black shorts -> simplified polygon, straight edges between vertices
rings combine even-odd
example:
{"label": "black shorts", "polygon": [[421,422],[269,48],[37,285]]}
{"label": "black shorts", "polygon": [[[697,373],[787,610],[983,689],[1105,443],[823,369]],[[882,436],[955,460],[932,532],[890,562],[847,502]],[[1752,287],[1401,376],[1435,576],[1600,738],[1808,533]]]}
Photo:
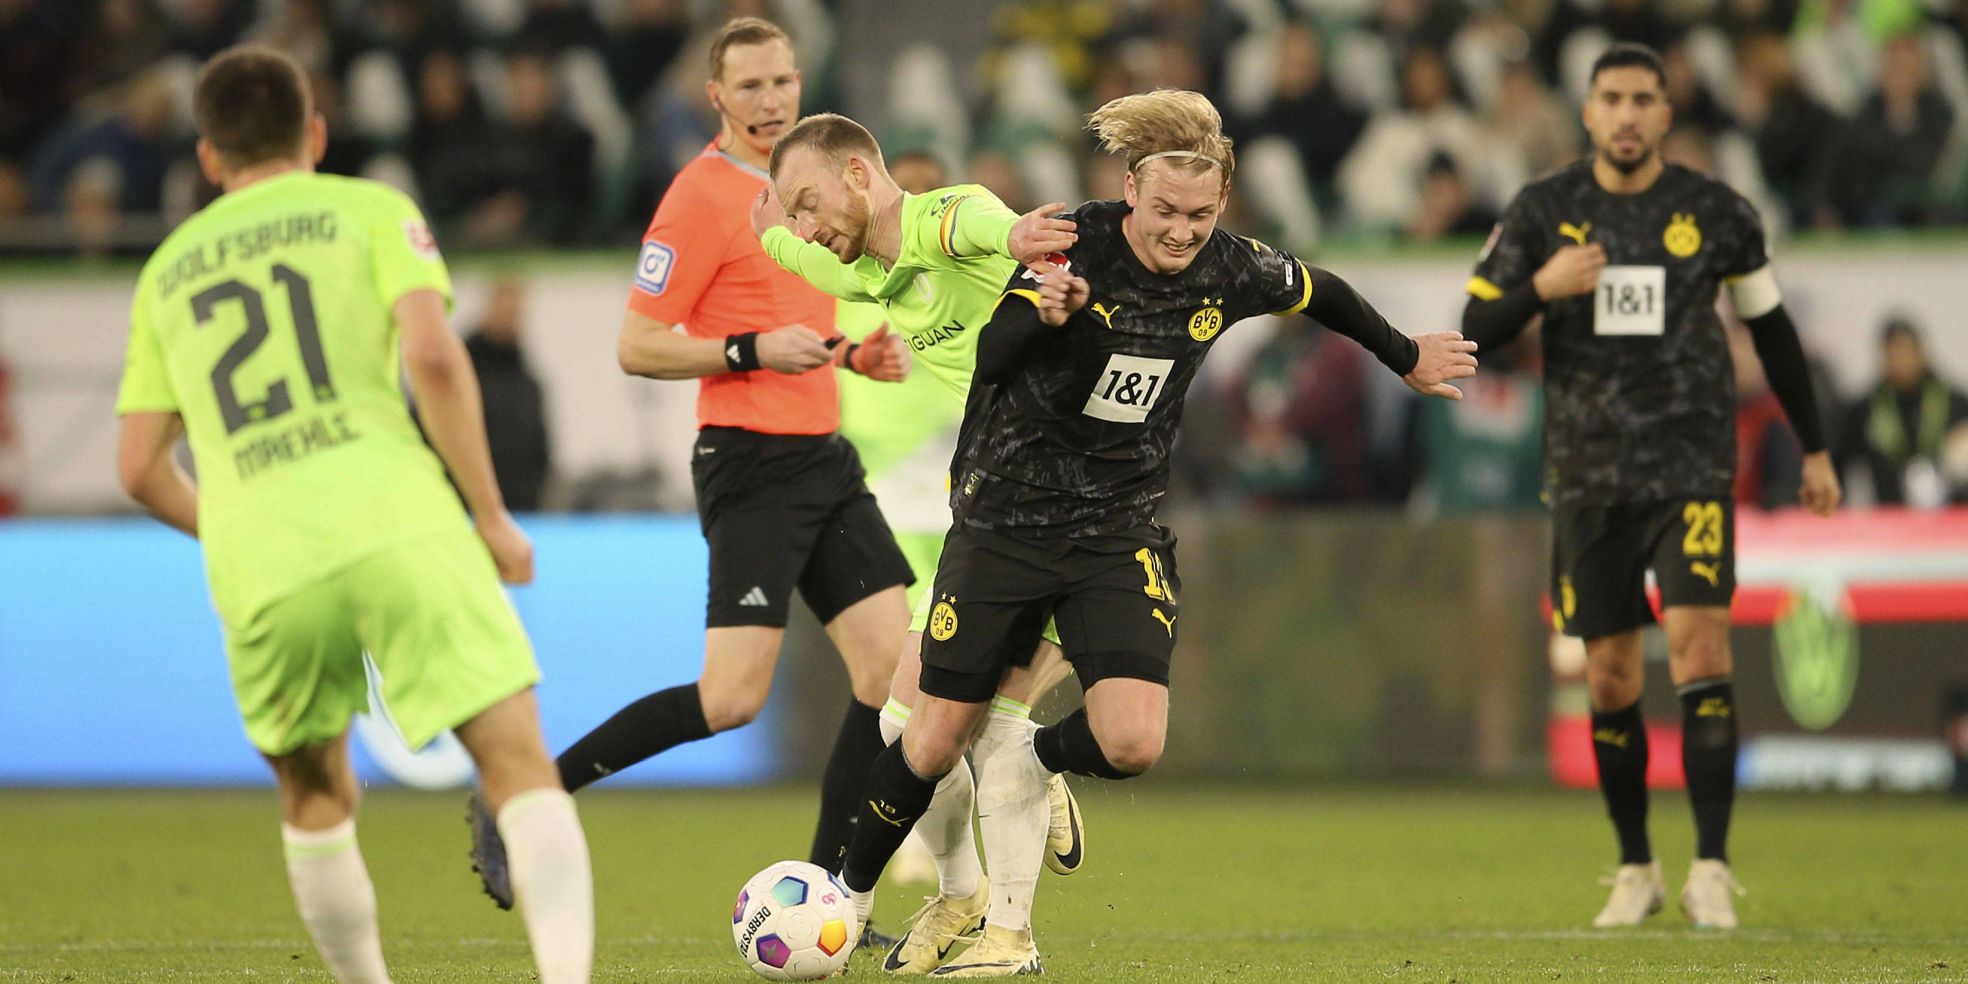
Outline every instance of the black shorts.
{"label": "black shorts", "polygon": [[933,584],[934,601],[923,643],[921,689],[932,696],[968,703],[987,701],[996,691],[1005,668],[1029,664],[1049,616],[1055,620],[1064,651],[1085,687],[1114,676],[1167,684],[1179,610],[1180,580],[1175,567],[1174,538],[1163,527],[1150,525],[1107,537],[1036,538],[957,525],[948,533]]}
{"label": "black shorts", "polygon": [[1555,507],[1551,599],[1556,626],[1568,635],[1590,638],[1612,635],[1654,623],[1655,617],[1646,595],[1645,574],[1651,567],[1660,590],[1662,606],[1729,606],[1735,590],[1735,528],[1733,503],[1727,497],[1678,499],[1613,505],[1575,504]]}
{"label": "black shorts", "polygon": [[771,435],[735,428],[703,427],[693,451],[692,472],[702,529],[709,546],[707,627],[786,626],[790,594],[795,586],[823,625],[832,622],[844,609],[884,589],[914,582],[910,568],[865,483],[865,473],[852,446],[839,436]]}

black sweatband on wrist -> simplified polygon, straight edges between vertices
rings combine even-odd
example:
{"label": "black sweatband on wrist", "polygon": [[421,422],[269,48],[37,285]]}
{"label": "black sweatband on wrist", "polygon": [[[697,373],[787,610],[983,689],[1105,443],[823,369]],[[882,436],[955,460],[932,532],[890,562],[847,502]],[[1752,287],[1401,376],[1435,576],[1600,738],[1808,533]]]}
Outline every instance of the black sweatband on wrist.
{"label": "black sweatband on wrist", "polygon": [[1768,312],[1745,321],[1769,386],[1783,408],[1804,452],[1808,454],[1826,450],[1827,445],[1814,394],[1807,361],[1795,327],[1783,306],[1779,305]]}
{"label": "black sweatband on wrist", "polygon": [[843,364],[850,370],[862,374],[862,370],[856,365],[854,361],[856,354],[863,346],[859,343],[849,343],[846,348],[843,357]]}
{"label": "black sweatband on wrist", "polygon": [[1480,351],[1493,352],[1500,349],[1523,331],[1530,319],[1542,309],[1544,302],[1538,297],[1533,279],[1527,279],[1494,300],[1485,300],[1472,296],[1466,304],[1460,331],[1466,339],[1476,341]]}
{"label": "black sweatband on wrist", "polygon": [[748,332],[727,336],[723,351],[726,364],[731,372],[747,372],[762,368],[757,352],[758,332]]}

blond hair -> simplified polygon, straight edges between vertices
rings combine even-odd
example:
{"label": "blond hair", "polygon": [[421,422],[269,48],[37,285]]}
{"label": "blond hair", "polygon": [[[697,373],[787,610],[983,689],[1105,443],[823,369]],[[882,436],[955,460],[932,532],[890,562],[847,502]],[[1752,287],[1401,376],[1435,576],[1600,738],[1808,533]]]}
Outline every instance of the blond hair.
{"label": "blond hair", "polygon": [[1124,153],[1129,171],[1134,172],[1151,159],[1164,160],[1169,166],[1201,173],[1213,167],[1220,169],[1226,187],[1236,167],[1231,141],[1222,131],[1221,115],[1205,96],[1191,91],[1164,89],[1116,98],[1088,115],[1087,127],[1096,134],[1104,151]]}
{"label": "blond hair", "polygon": [[732,19],[722,26],[712,40],[709,52],[709,66],[712,80],[722,80],[726,50],[734,46],[763,44],[775,40],[785,42],[789,48],[793,45],[790,36],[775,24],[761,18],[748,16]]}
{"label": "blond hair", "polygon": [[878,142],[866,128],[850,118],[835,113],[823,113],[802,118],[778,141],[771,152],[768,165],[769,172],[776,175],[787,154],[799,147],[810,146],[824,158],[834,170],[844,168],[851,157],[861,156],[885,170],[885,165]]}

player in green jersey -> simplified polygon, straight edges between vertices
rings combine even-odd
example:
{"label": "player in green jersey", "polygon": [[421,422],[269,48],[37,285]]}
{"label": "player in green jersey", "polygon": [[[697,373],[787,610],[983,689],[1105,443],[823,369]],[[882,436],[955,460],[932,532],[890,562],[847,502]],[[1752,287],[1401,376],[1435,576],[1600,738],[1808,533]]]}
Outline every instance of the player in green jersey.
{"label": "player in green jersey", "polygon": [[[532,579],[531,547],[505,508],[492,474],[476,380],[466,350],[447,325],[450,279],[420,212],[406,196],[375,182],[313,174],[327,137],[298,66],[283,53],[250,45],[218,54],[200,73],[194,97],[200,169],[225,192],[168,237],[143,268],[133,299],[129,345],[120,394],[119,476],[126,490],[160,519],[202,541],[213,603],[222,622],[233,689],[249,738],[270,763],[278,784],[287,867],[300,914],[330,971],[342,982],[386,982],[373,889],[354,837],[357,788],[347,752],[350,717],[368,706],[364,652],[374,661],[389,716],[413,749],[453,728],[478,765],[485,796],[509,845],[511,871],[543,983],[586,982],[593,951],[592,877],[584,833],[542,740],[533,688],[539,676],[526,635],[498,583]],[[398,383],[407,376],[435,452],[421,438]],[[189,439],[197,485],[172,461],[178,435]],[[447,467],[471,514],[446,481]]]}
{"label": "player in green jersey", "polygon": [[[769,257],[837,298],[879,304],[922,368],[945,386],[955,407],[968,398],[977,337],[1018,266],[1073,245],[1073,225],[1051,217],[1064,203],[1049,204],[1020,217],[980,185],[957,185],[914,196],[901,190],[886,170],[878,145],[865,128],[842,116],[824,114],[804,119],[782,139],[771,160],[773,184],[754,209],[754,226]],[[1049,632],[1026,666],[1008,673],[977,747],[975,787],[969,770],[961,765],[941,782],[930,812],[918,827],[939,864],[939,892],[886,957],[885,969],[898,973],[939,973],[943,976],[996,976],[990,970],[1038,966],[1029,917],[1041,861],[1061,873],[1076,871],[1085,856],[1078,809],[1063,781],[1028,785],[1015,770],[992,766],[1001,751],[1029,745],[1035,727],[1029,719],[1031,701],[1063,679],[1066,669],[1057,637]],[[918,604],[883,716],[885,738],[899,736],[916,699],[922,633],[938,629],[927,593]],[[981,923],[994,946],[975,946],[956,962],[942,966],[955,940]],[[975,803],[990,864],[990,885],[980,879],[968,821]],[[1017,960],[970,959],[972,952],[985,959],[1007,946],[1019,954]]]}

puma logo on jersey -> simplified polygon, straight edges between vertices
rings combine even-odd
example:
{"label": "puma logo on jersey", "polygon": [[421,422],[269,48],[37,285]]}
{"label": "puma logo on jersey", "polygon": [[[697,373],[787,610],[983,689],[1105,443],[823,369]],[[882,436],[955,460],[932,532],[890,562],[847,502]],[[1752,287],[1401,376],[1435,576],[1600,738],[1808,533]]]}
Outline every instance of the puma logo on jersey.
{"label": "puma logo on jersey", "polygon": [[1714,587],[1719,587],[1719,570],[1718,565],[1712,563],[1692,562],[1689,569],[1695,574],[1704,578]]}
{"label": "puma logo on jersey", "polygon": [[1119,304],[1108,306],[1096,302],[1091,305],[1092,310],[1102,317],[1108,328],[1112,329],[1112,318],[1119,310]]}
{"label": "puma logo on jersey", "polygon": [[1592,223],[1588,222],[1576,226],[1568,222],[1562,222],[1559,227],[1559,233],[1563,236],[1572,239],[1579,245],[1585,245],[1587,237],[1592,229]]}
{"label": "puma logo on jersey", "polygon": [[1151,615],[1158,621],[1162,623],[1167,631],[1171,639],[1173,638],[1173,624],[1178,616],[1168,616],[1161,609],[1157,608],[1151,611]]}

